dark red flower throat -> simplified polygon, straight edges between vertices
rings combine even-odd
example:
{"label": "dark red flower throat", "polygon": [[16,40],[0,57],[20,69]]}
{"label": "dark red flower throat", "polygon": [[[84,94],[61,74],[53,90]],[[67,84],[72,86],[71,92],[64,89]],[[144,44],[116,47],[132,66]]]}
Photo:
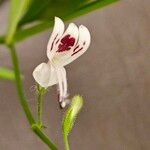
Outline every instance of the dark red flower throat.
{"label": "dark red flower throat", "polygon": [[62,38],[60,42],[62,42],[58,45],[58,49],[57,52],[62,52],[70,50],[72,46],[73,46],[75,42],[75,38],[71,37],[72,36],[68,34]]}

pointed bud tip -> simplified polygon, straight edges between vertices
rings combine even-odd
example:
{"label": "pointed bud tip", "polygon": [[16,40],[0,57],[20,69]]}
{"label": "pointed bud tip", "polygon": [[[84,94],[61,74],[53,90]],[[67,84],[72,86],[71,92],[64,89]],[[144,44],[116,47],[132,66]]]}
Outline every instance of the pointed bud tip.
{"label": "pointed bud tip", "polygon": [[75,115],[79,112],[83,105],[83,100],[82,96],[78,95],[75,95],[72,99],[71,105],[73,112],[72,111],[73,115],[77,116]]}

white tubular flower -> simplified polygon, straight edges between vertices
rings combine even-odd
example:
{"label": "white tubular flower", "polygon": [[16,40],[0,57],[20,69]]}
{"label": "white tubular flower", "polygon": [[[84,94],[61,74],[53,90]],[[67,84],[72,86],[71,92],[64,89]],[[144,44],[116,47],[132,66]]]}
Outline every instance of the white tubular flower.
{"label": "white tubular flower", "polygon": [[33,72],[33,76],[37,83],[41,85],[42,87],[46,88],[53,85],[58,84],[59,90],[59,101],[62,108],[64,108],[68,102],[67,97],[68,96],[67,89],[67,84],[66,71],[64,67],[65,66],[73,61],[83,54],[88,48],[90,44],[91,39],[90,34],[88,30],[85,26],[81,25],[78,28],[74,23],[70,23],[65,32],[64,29],[64,25],[63,21],[59,18],[55,16],[55,23],[53,31],[48,43],[47,48],[47,56],[49,60],[48,63],[42,63],[36,67],[34,71]]}

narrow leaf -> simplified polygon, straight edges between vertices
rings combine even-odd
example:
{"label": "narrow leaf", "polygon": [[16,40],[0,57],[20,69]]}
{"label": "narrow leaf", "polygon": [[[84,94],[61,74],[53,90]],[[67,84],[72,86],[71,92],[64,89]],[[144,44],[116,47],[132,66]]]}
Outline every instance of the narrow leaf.
{"label": "narrow leaf", "polygon": [[4,43],[5,39],[4,41],[5,37],[6,36],[0,36],[0,44],[4,44]]}
{"label": "narrow leaf", "polygon": [[74,96],[73,98],[70,106],[66,112],[63,120],[62,127],[63,133],[65,137],[68,136],[68,135],[70,132],[72,128],[76,118],[83,105],[83,98],[81,96],[77,95],[78,96]]}
{"label": "narrow leaf", "polygon": [[26,11],[31,1],[32,0],[11,0],[11,6],[10,11],[9,22],[8,31],[6,39],[6,43],[9,44],[13,41],[13,37],[15,33],[18,23],[21,18]]}
{"label": "narrow leaf", "polygon": [[[47,20],[43,20],[39,23],[35,24],[35,25],[28,28],[18,30],[18,31],[15,36],[15,39],[13,39],[17,42],[23,40],[28,37],[38,33],[47,29],[51,27],[53,24],[54,15],[50,17],[50,12],[49,15],[49,19]],[[63,20],[65,20],[66,21],[71,19],[82,15],[90,12],[96,9],[101,8],[105,6],[114,2],[119,1],[117,0],[99,0],[92,2],[82,6],[73,11],[68,14],[63,14],[65,15],[61,16]]]}
{"label": "narrow leaf", "polygon": [[3,67],[0,67],[0,78],[10,80],[15,80],[15,76],[14,71]]}

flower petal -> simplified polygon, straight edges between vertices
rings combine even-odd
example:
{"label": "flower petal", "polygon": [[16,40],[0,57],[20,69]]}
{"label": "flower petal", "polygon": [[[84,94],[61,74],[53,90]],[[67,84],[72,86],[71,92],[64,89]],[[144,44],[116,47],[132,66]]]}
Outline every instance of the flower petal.
{"label": "flower petal", "polygon": [[89,31],[85,26],[81,25],[79,28],[79,38],[78,42],[72,51],[71,55],[70,56],[67,60],[63,62],[63,66],[64,66],[70,63],[82,55],[89,47],[91,40],[90,32]]}
{"label": "flower petal", "polygon": [[60,18],[56,17],[55,18],[55,23],[54,28],[49,40],[47,47],[47,56],[50,60],[53,56],[53,50],[55,53],[54,46],[55,48],[55,44],[58,40],[63,35],[64,31],[64,24],[62,20]]}
{"label": "flower petal", "polygon": [[75,46],[78,41],[79,31],[78,27],[73,23],[70,23],[67,29],[61,38],[58,42],[56,46],[56,52],[53,57],[52,62],[54,64],[57,66],[62,66],[61,63],[65,58],[65,61],[67,56],[67,59],[69,54],[69,57],[71,53]]}
{"label": "flower petal", "polygon": [[41,64],[37,66],[33,72],[33,76],[37,83],[41,85],[43,87],[47,88],[48,86],[49,81],[50,77],[51,70],[50,69],[49,65],[48,65],[45,63],[41,63]]}
{"label": "flower petal", "polygon": [[51,69],[50,77],[49,81],[48,86],[50,86],[54,85],[58,83],[58,79],[57,75],[56,70],[52,65],[50,65]]}
{"label": "flower petal", "polygon": [[45,63],[42,63],[36,67],[33,72],[33,76],[37,83],[41,85],[41,86],[46,88],[53,85],[57,83],[57,78],[55,72],[55,70],[50,65]]}
{"label": "flower petal", "polygon": [[79,37],[77,43],[76,41],[76,45],[71,48],[72,49],[63,53],[57,54],[55,54],[53,62],[56,64],[58,65],[56,66],[64,66],[70,63],[76,59],[84,53],[88,48],[90,44],[91,38],[89,30],[84,26],[82,24],[79,28]]}
{"label": "flower petal", "polygon": [[[70,51],[75,44],[76,46],[76,44],[78,40],[78,36],[79,32],[78,28],[74,23],[70,23],[68,27],[65,32],[61,38],[58,42],[57,47],[57,52],[61,52]],[[61,44],[64,49],[62,51],[60,48]]]}
{"label": "flower petal", "polygon": [[61,72],[63,85],[63,91],[64,89],[63,94],[63,96],[65,99],[68,95],[67,91],[68,85],[67,87],[67,82],[66,69],[63,67],[62,66]]}

